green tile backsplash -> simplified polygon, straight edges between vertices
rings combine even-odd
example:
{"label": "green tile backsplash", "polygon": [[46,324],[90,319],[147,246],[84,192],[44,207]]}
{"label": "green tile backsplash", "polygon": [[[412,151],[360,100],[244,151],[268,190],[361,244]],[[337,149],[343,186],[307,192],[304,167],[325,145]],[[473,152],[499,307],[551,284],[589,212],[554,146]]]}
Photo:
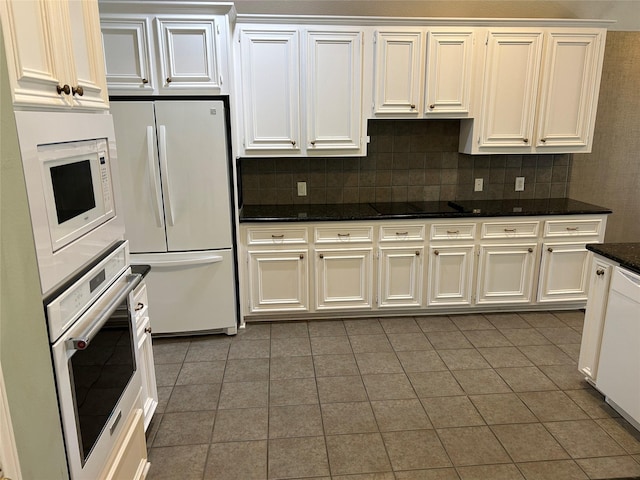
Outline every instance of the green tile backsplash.
{"label": "green tile backsplash", "polygon": [[[341,203],[389,202],[516,198],[549,198],[566,196],[572,155],[492,155],[474,156],[458,153],[459,120],[369,120],[368,133],[370,140],[367,157],[316,158],[240,158],[238,167],[242,188],[242,196],[244,204]],[[525,176],[525,189],[522,193],[513,191],[516,176]],[[297,196],[296,184],[300,181],[307,182],[307,196]],[[474,178],[484,178],[484,191],[473,192]]]}

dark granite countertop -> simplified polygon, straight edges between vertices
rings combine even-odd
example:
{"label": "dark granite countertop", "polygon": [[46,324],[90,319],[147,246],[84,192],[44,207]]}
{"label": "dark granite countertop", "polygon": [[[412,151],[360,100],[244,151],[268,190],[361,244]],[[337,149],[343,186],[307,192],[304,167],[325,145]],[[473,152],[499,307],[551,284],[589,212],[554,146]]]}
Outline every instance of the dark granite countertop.
{"label": "dark granite countertop", "polygon": [[585,248],[597,254],[615,261],[619,263],[622,266],[636,273],[640,274],[640,243],[605,243],[601,244],[587,244]]}
{"label": "dark granite countertop", "polygon": [[131,270],[133,274],[140,274],[144,277],[148,274],[151,269],[152,268],[148,265],[142,264],[131,264]]}
{"label": "dark granite countertop", "polygon": [[610,209],[566,198],[549,199],[501,200],[464,200],[445,202],[400,202],[349,204],[299,204],[277,205],[245,205],[240,212],[239,222],[310,221],[360,220],[381,219],[482,217],[511,216],[561,215],[584,214],[611,214]]}

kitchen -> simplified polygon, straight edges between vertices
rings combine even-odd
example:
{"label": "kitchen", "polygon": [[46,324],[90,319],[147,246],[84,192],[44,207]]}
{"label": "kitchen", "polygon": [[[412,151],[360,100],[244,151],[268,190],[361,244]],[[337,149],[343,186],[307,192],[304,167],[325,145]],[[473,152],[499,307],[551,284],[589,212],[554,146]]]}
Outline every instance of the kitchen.
{"label": "kitchen", "polygon": [[[633,162],[638,140],[631,132],[638,123],[634,107],[637,103],[637,92],[632,81],[637,63],[632,60],[637,54],[635,32],[616,32],[617,26],[611,26],[607,35],[607,50],[593,148],[591,154],[573,154],[570,173],[566,160],[559,160],[560,171],[564,170],[568,178],[564,182],[568,197],[594,204],[605,205],[614,211],[607,221],[607,241],[623,242],[637,240],[638,226],[633,220],[637,215],[638,204],[631,192],[637,189],[637,162]],[[52,460],[43,463],[58,466],[60,472],[66,471],[59,435],[50,419],[56,417],[54,405],[45,405],[41,411],[17,412],[14,423],[21,458],[39,458],[42,452],[48,452]],[[31,375],[23,368],[11,368],[12,375],[7,374],[8,366],[34,364],[34,373],[44,377],[38,384],[39,392],[33,393],[51,399],[51,380],[43,369],[37,369],[38,362],[49,362],[48,358],[36,358],[33,351],[17,351],[21,346],[16,339],[27,338],[38,341],[33,335],[33,326],[10,324],[5,330],[5,322],[9,321],[3,310],[2,358],[6,381],[11,385],[19,385],[19,375]],[[29,292],[25,285],[34,285],[33,269],[23,272],[21,258],[11,258],[3,255],[3,306],[9,307],[8,299],[15,298],[20,316],[27,316],[42,321],[40,292]],[[22,234],[15,242],[19,245],[31,238],[24,223],[25,213],[22,218],[5,213],[3,208],[3,225],[13,225],[3,229],[3,250],[7,236]],[[11,284],[5,279],[5,262],[17,262],[16,275]],[[11,158],[3,153],[3,193],[12,186],[10,171],[5,174],[5,158]],[[30,446],[25,438],[47,442],[54,438],[51,449],[33,442]],[[584,14],[581,18],[615,18],[603,13],[595,12],[590,15]],[[618,18],[618,24],[633,17],[637,12],[633,9]],[[3,150],[10,148],[6,140],[12,138],[12,134],[3,134]],[[308,179],[309,197],[315,196],[313,180]],[[23,394],[15,387],[9,391],[20,398]],[[455,12],[450,16],[468,16],[472,14]],[[346,161],[341,161],[343,170],[351,168]],[[7,295],[9,289],[17,286],[19,291]],[[442,184],[432,184],[432,191],[439,187],[443,191]],[[524,17],[531,15],[525,11],[516,16]],[[532,179],[526,179],[525,193]],[[329,164],[333,170],[337,163],[330,160]],[[30,307],[35,309],[29,314],[23,310]],[[540,167],[553,170],[553,164]],[[33,472],[32,478],[43,477]],[[241,11],[242,1],[236,7]],[[27,280],[17,281],[27,275]],[[453,181],[448,188],[455,188]],[[3,205],[10,206],[3,198]],[[31,476],[24,472],[25,479]],[[474,12],[473,16],[484,16]],[[2,104],[9,105],[10,99]],[[627,30],[635,30],[634,25]],[[38,352],[46,357],[46,352]],[[293,195],[292,187],[288,194]],[[60,478],[65,478],[62,472]]]}

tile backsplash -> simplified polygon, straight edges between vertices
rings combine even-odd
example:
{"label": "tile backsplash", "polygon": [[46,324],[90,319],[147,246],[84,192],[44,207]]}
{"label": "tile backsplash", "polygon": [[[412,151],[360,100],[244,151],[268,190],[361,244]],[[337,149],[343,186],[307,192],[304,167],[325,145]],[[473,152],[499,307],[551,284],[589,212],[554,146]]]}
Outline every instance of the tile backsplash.
{"label": "tile backsplash", "polygon": [[[424,201],[476,199],[552,198],[566,196],[572,155],[469,155],[458,153],[459,120],[370,120],[368,124],[369,145],[367,157],[313,158],[244,158],[237,160],[244,204],[345,203]],[[515,178],[519,176],[525,176],[525,191],[515,192]],[[297,196],[297,184],[300,180],[307,183],[307,196]],[[484,187],[483,192],[474,192],[475,178],[483,178]]]}

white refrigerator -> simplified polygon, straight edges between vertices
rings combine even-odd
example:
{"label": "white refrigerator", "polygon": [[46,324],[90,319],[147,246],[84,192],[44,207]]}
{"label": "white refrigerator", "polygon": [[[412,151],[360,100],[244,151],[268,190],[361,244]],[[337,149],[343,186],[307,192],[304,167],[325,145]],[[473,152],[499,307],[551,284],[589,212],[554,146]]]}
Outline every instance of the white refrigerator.
{"label": "white refrigerator", "polygon": [[238,315],[235,260],[233,245],[232,194],[225,107],[224,102],[216,100],[155,100],[151,101],[111,101],[110,108],[113,117],[123,199],[126,235],[130,244],[131,264],[148,264],[152,268],[146,278],[151,325],[153,334],[177,335],[216,332],[236,334]]}

